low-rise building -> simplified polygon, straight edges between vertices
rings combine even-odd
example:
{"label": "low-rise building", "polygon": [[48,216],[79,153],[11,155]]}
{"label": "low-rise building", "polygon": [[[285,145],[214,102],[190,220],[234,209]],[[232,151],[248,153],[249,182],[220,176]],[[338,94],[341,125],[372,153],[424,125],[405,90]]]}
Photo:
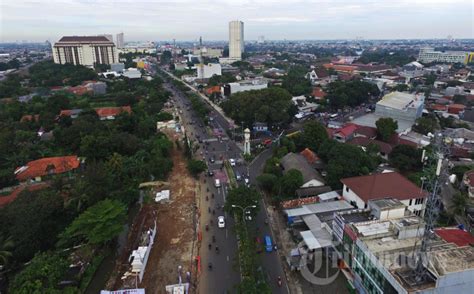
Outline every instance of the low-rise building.
{"label": "low-rise building", "polygon": [[78,168],[80,165],[80,161],[77,156],[73,155],[74,156],[67,156],[53,157],[43,158],[29,162],[25,165],[18,168],[14,171],[15,176],[18,181],[23,182],[29,181],[30,182],[41,182],[46,177],[59,174],[66,173]]}
{"label": "low-rise building", "polygon": [[427,193],[397,172],[387,172],[385,173],[381,173],[369,175],[341,179],[343,186],[343,198],[358,208],[367,208],[370,200],[384,199],[388,197],[396,199],[402,202],[409,210],[417,215],[423,215],[426,203]]}
{"label": "low-rise building", "polygon": [[221,65],[217,63],[210,63],[208,64],[196,64],[197,76],[198,79],[208,79],[215,75],[220,76],[222,75],[222,72]]}
{"label": "low-rise building", "polygon": [[252,80],[246,80],[238,82],[231,83],[224,85],[224,94],[225,96],[229,96],[236,93],[241,92],[253,90],[259,90],[268,88],[268,84],[267,80],[263,79],[256,79]]}

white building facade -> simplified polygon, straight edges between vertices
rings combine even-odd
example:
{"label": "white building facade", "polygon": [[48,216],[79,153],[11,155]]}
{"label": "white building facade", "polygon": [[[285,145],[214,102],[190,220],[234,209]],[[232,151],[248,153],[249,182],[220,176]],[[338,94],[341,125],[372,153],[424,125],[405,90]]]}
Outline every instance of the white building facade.
{"label": "white building facade", "polygon": [[198,79],[205,79],[210,78],[215,75],[220,76],[222,75],[221,65],[217,63],[210,63],[208,64],[197,64],[196,66]]}
{"label": "white building facade", "polygon": [[435,51],[434,48],[427,47],[425,48],[421,48],[419,54],[418,61],[428,63],[434,62],[455,63],[463,63],[465,64],[472,60],[474,54],[469,52],[461,51]]}
{"label": "white building facade", "polygon": [[124,33],[120,33],[116,35],[116,42],[117,48],[124,48]]}
{"label": "white building facade", "polygon": [[82,65],[92,67],[96,64],[110,64],[118,62],[118,53],[114,43],[104,36],[64,36],[59,41],[54,44],[52,49],[54,62],[60,64],[64,64],[68,63],[76,65]]}
{"label": "white building facade", "polygon": [[231,21],[229,24],[229,58],[232,59],[240,60],[244,51],[244,23],[241,21]]}

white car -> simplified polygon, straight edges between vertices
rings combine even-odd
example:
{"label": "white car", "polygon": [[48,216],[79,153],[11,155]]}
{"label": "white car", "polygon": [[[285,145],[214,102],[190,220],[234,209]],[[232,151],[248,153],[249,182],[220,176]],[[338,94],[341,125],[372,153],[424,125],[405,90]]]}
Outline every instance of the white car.
{"label": "white car", "polygon": [[235,159],[232,159],[232,157],[229,161],[231,166],[235,166],[236,164],[236,163]]}
{"label": "white car", "polygon": [[218,219],[218,228],[225,228],[225,221],[224,216],[219,216]]}
{"label": "white car", "polygon": [[250,183],[249,178],[246,178],[244,179],[245,185],[249,187],[250,185]]}

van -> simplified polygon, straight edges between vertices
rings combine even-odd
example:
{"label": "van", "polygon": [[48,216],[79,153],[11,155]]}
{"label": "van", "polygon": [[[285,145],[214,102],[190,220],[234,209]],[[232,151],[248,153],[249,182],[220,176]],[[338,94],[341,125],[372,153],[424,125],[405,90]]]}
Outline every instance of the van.
{"label": "van", "polygon": [[241,179],[242,179],[240,174],[237,170],[235,174],[236,175],[236,179],[237,181],[241,181]]}
{"label": "van", "polygon": [[334,119],[338,117],[338,113],[334,113],[336,114],[332,114],[328,117],[330,117],[330,119]]}
{"label": "van", "polygon": [[220,181],[219,179],[215,179],[215,187],[218,188],[221,186]]}
{"label": "van", "polygon": [[266,252],[272,252],[273,248],[271,237],[269,235],[265,235],[264,240],[265,244],[265,248]]}

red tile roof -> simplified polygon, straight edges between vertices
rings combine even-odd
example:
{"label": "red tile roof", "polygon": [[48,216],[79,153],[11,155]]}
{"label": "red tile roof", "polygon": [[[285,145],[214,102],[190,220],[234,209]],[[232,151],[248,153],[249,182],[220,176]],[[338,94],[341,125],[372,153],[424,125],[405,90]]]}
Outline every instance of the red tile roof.
{"label": "red tile roof", "polygon": [[380,147],[380,152],[387,154],[390,154],[392,150],[392,146],[389,144],[382,141],[377,140],[364,137],[356,137],[347,143],[351,144],[366,147],[370,144],[374,144]]}
{"label": "red tile roof", "polygon": [[42,183],[37,183],[30,185],[26,186],[26,185],[19,186],[12,191],[10,195],[4,196],[0,196],[0,207],[3,207],[12,202],[18,197],[20,193],[24,191],[26,189],[31,192],[40,190],[45,188],[49,186],[47,183],[41,182]]}
{"label": "red tile roof", "polygon": [[32,121],[36,122],[39,121],[39,114],[34,114],[36,115],[26,115],[22,116],[22,117],[20,121],[21,122],[28,122],[26,121],[30,122]]}
{"label": "red tile roof", "polygon": [[342,128],[337,131],[336,134],[340,134],[345,137],[347,137],[351,135],[357,130],[357,126],[354,124],[347,124]]}
{"label": "red tile roof", "polygon": [[447,242],[456,244],[456,245],[461,247],[462,246],[474,245],[474,236],[468,232],[465,231],[455,227],[450,227],[452,228],[443,228],[435,229],[435,233]]}
{"label": "red tile roof", "polygon": [[280,202],[280,206],[284,209],[289,209],[298,207],[304,205],[316,203],[319,201],[319,197],[318,196],[314,196],[312,197],[302,198],[289,200]]}
{"label": "red tile roof", "polygon": [[349,178],[341,179],[341,182],[348,187],[363,200],[366,202],[373,199],[379,199],[389,197],[401,200],[406,200],[416,198],[426,197],[427,193],[421,190],[420,188],[397,172],[389,172],[387,173],[382,173],[364,176],[353,177]]}
{"label": "red tile roof", "polygon": [[67,89],[67,91],[76,95],[82,96],[83,95],[87,93],[89,93],[93,91],[84,86],[77,86],[75,87],[71,87]]}
{"label": "red tile roof", "polygon": [[66,172],[75,169],[79,167],[80,162],[77,156],[73,155],[74,156],[52,157],[44,158],[33,161],[28,162],[25,166],[17,168],[15,171],[16,179],[20,181],[24,181],[33,178],[50,174],[58,174]]}
{"label": "red tile roof", "polygon": [[127,113],[131,114],[132,111],[130,106],[125,106],[121,107],[109,107],[97,108],[95,109],[99,117],[104,118],[112,116],[115,116],[123,112],[127,112]]}
{"label": "red tile roof", "polygon": [[377,129],[373,127],[365,126],[358,126],[357,130],[354,133],[368,138],[375,138],[377,135]]}
{"label": "red tile roof", "polygon": [[437,111],[445,111],[447,110],[447,106],[446,105],[434,104],[432,105],[431,105],[428,107],[432,110]]}
{"label": "red tile roof", "polygon": [[312,96],[315,96],[313,97],[321,99],[324,98],[327,94],[327,93],[323,91],[320,87],[315,87],[312,92]]}
{"label": "red tile roof", "polygon": [[319,158],[313,151],[308,148],[305,148],[304,150],[300,152],[301,155],[305,157],[306,161],[308,161],[308,163],[312,164],[316,163],[319,159]]}
{"label": "red tile roof", "polygon": [[220,93],[221,91],[221,90],[220,86],[214,86],[206,88],[206,90],[205,90],[207,95],[210,95],[214,93]]}
{"label": "red tile roof", "polygon": [[450,104],[452,105],[448,105],[448,111],[449,113],[458,114],[466,108],[466,106],[461,104]]}

